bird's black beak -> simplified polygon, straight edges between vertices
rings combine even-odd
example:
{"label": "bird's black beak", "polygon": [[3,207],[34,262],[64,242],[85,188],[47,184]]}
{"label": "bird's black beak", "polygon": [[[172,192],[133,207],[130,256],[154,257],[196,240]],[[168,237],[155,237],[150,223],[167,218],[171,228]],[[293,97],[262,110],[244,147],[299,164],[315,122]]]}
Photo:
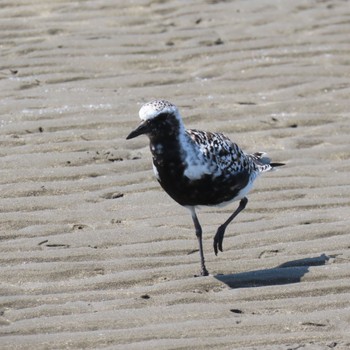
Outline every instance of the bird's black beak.
{"label": "bird's black beak", "polygon": [[129,134],[126,138],[127,140],[130,139],[134,138],[140,135],[148,133],[150,131],[149,127],[149,123],[146,119],[146,121],[142,121],[138,127]]}

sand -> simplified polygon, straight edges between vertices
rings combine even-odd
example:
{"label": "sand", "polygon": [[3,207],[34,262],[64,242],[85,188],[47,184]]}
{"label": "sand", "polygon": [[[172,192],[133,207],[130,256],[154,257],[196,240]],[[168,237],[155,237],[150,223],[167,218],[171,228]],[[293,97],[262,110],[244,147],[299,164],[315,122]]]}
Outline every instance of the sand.
{"label": "sand", "polygon": [[[50,1],[17,0],[1,2],[0,17],[1,58],[0,65],[0,262],[0,349],[276,349],[341,350],[350,349],[350,177],[349,99],[350,93],[350,9],[348,1],[190,1],[149,1]],[[210,277],[194,278],[199,269],[198,247],[189,213],[170,199],[160,188],[153,176],[147,138],[141,137],[127,142],[124,137],[139,123],[138,111],[143,102],[163,97],[178,105],[187,127],[223,132],[248,152],[267,151],[274,160],[288,164],[282,170],[264,175],[256,184],[247,207],[227,229],[223,251],[216,257],[211,246],[216,228],[235,210],[235,204],[222,208],[202,208],[198,213],[204,232],[204,246]]]}

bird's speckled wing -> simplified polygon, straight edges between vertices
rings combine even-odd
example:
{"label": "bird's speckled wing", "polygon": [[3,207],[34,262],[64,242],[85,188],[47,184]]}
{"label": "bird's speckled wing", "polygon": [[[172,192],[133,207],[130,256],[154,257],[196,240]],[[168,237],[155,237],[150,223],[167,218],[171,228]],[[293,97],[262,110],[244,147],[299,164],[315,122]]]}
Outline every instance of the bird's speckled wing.
{"label": "bird's speckled wing", "polygon": [[231,174],[229,175],[237,174],[241,172],[254,170],[254,164],[244,152],[239,147],[223,134],[219,133],[206,132],[198,130],[190,129],[186,131],[188,135],[195,144],[200,154],[209,165],[210,163],[210,168],[215,170],[216,175],[220,175]]}

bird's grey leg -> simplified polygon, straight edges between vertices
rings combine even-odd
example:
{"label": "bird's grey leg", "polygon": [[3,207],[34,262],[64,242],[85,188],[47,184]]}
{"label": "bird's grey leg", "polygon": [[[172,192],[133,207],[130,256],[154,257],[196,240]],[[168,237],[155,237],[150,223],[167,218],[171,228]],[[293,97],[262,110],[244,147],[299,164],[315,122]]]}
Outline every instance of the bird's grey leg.
{"label": "bird's grey leg", "polygon": [[245,208],[248,201],[248,200],[245,196],[243,199],[242,198],[238,207],[232,215],[220,226],[219,227],[214,238],[214,244],[213,242],[214,250],[214,251],[216,255],[218,254],[218,250],[223,251],[222,245],[225,231],[227,227],[234,218]]}
{"label": "bird's grey leg", "polygon": [[190,208],[192,218],[195,228],[196,236],[198,240],[200,257],[201,263],[201,270],[200,275],[203,276],[207,276],[210,274],[209,273],[206,268],[205,263],[203,248],[202,239],[202,229],[195,211],[195,208],[193,207]]}

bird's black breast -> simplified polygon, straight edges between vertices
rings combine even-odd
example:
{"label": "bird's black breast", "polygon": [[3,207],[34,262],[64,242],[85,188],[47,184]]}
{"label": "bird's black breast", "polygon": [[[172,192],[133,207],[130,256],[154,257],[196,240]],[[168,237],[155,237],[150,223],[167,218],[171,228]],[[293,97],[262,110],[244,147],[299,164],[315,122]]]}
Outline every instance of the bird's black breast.
{"label": "bird's black breast", "polygon": [[249,173],[246,171],[239,172],[234,174],[224,173],[219,176],[212,174],[204,174],[201,178],[193,180],[189,179],[185,174],[187,164],[183,160],[183,156],[175,145],[165,144],[157,144],[151,144],[151,150],[153,157],[153,163],[157,173],[157,178],[161,186],[168,194],[172,198],[181,205],[185,206],[206,205],[217,205],[223,202],[229,201],[233,199],[238,195],[239,191],[247,185],[249,181]]}

